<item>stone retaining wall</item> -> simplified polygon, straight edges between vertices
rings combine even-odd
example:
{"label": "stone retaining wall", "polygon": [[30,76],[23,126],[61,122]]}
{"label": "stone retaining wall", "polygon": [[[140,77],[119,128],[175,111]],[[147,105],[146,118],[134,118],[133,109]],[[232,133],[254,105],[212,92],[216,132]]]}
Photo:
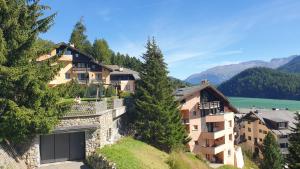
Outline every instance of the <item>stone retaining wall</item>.
{"label": "stone retaining wall", "polygon": [[[86,148],[85,146],[86,153],[86,157],[93,155],[97,147],[103,147],[104,145],[111,144],[118,140],[121,137],[119,121],[120,121],[121,115],[125,113],[125,107],[123,106],[118,108],[102,111],[104,112],[97,112],[97,114],[80,116],[74,116],[70,117],[70,116],[62,118],[60,122],[56,127],[56,129],[60,128],[64,128],[66,129],[70,128],[74,128],[82,126],[92,126],[90,125],[96,126],[96,128],[88,129],[84,129],[85,134],[85,138]],[[23,156],[29,168],[37,168],[40,164],[40,136],[38,136],[28,145],[29,149],[25,152]],[[115,117],[117,111],[123,111],[119,117]],[[68,130],[63,132],[68,133]]]}
{"label": "stone retaining wall", "polygon": [[8,145],[0,145],[0,169],[26,169],[27,167],[24,162],[16,157],[13,152],[11,152],[10,148],[6,147]]}
{"label": "stone retaining wall", "polygon": [[112,162],[111,163],[108,159],[101,155],[95,154],[92,155],[87,158],[87,162],[89,166],[93,169],[117,169],[116,164]]}

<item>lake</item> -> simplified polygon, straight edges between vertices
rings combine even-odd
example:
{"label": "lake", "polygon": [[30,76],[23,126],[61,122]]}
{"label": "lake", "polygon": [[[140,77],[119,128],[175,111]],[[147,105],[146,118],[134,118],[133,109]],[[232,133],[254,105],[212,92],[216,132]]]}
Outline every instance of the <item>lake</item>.
{"label": "lake", "polygon": [[290,110],[300,110],[300,101],[290,100],[286,100],[270,99],[254,98],[236,97],[228,97],[232,105],[233,105],[237,108],[250,108],[254,106],[257,108],[263,108],[267,109],[276,108],[283,109],[287,108]]}

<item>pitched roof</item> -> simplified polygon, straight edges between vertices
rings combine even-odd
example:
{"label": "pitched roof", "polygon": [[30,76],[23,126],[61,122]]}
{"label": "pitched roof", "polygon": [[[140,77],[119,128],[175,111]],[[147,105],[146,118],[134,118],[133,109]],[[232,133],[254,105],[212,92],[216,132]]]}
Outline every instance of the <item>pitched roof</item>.
{"label": "pitched roof", "polygon": [[93,61],[93,63],[101,66],[111,71],[113,71],[111,68],[101,63],[100,63],[94,59],[95,58],[87,54],[72,46],[71,45],[64,42],[61,42],[56,45],[57,46],[56,48],[63,46],[71,49],[89,58],[89,60],[90,58],[92,63]]}
{"label": "pitched roof", "polygon": [[133,70],[126,68],[121,67],[117,65],[105,65],[108,67],[113,70],[110,74],[113,75],[132,75],[136,81],[137,80],[140,79],[139,73]]}
{"label": "pitched roof", "polygon": [[[295,125],[296,120],[294,119],[295,115],[295,112],[290,111],[286,110],[280,110],[262,109],[257,109],[257,111],[255,111],[251,110],[248,114],[243,117],[246,118],[250,116],[254,116],[258,118],[260,120],[269,128],[270,126],[268,120],[276,122],[288,122],[289,127],[294,127]],[[290,130],[288,129],[282,129],[278,130],[272,129],[273,132],[277,134],[285,134],[290,133]]]}
{"label": "pitched roof", "polygon": [[230,108],[233,109],[234,112],[237,113],[239,112],[235,107],[231,105],[227,97],[223,95],[220,91],[213,86],[207,82],[200,85],[190,87],[186,87],[177,89],[174,93],[174,95],[177,101],[180,101],[187,98],[189,96],[195,93],[195,92],[199,92],[205,89],[210,89],[212,90],[220,97],[226,102],[227,102]]}

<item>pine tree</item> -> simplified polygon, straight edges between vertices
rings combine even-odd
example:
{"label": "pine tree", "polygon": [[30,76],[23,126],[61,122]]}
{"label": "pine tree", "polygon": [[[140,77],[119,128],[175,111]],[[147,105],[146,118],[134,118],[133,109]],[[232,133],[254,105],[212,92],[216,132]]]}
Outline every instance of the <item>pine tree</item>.
{"label": "pine tree", "polygon": [[0,0],[0,90],[0,139],[6,139],[15,142],[20,142],[30,138],[39,133],[47,133],[57,122],[61,112],[59,107],[57,94],[50,89],[47,84],[54,76],[58,70],[58,66],[50,66],[51,62],[40,63],[36,63],[36,59],[41,52],[37,38],[39,33],[47,31],[53,22],[55,14],[44,17],[44,10],[49,8],[47,6],[39,5],[39,0]]}
{"label": "pine tree", "polygon": [[136,132],[142,140],[160,149],[168,152],[173,148],[179,145],[187,143],[187,135],[184,128],[181,123],[181,119],[178,107],[179,106],[172,94],[172,90],[167,74],[167,66],[164,62],[163,55],[153,39],[152,41],[149,40],[146,47],[147,51],[142,57],[144,61],[143,65],[143,69],[140,73],[141,79],[138,84],[135,96],[135,109],[137,120],[136,118],[135,124]]}
{"label": "pine tree", "polygon": [[104,63],[105,64],[110,64],[112,54],[112,50],[109,47],[107,42],[105,41],[107,40],[101,39],[96,39],[93,44],[92,50],[92,54],[95,59],[99,61]]}
{"label": "pine tree", "polygon": [[277,142],[275,138],[271,132],[269,132],[266,136],[263,143],[263,146],[262,155],[263,153],[262,169],[282,169],[284,165],[284,161],[282,156]]}
{"label": "pine tree", "polygon": [[291,130],[292,132],[289,137],[289,148],[288,146],[289,153],[287,156],[287,162],[290,169],[300,169],[300,113],[296,113],[296,115],[295,120],[296,118],[295,128],[294,126]]}
{"label": "pine tree", "polygon": [[75,45],[75,49],[76,48],[83,52],[87,54],[91,54],[92,52],[92,46],[88,39],[87,38],[86,32],[86,28],[84,24],[83,23],[83,18],[81,18],[75,25],[73,30],[71,34],[71,36],[69,42]]}

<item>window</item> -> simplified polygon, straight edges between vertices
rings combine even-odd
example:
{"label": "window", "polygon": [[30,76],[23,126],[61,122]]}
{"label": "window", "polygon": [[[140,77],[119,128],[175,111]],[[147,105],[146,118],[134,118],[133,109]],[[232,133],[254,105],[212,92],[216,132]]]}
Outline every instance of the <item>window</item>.
{"label": "window", "polygon": [[261,124],[261,121],[259,119],[259,124]]}
{"label": "window", "polygon": [[186,100],[184,99],[179,103],[184,104],[186,103]]}
{"label": "window", "polygon": [[250,120],[249,122],[248,120],[248,124],[251,124]]}
{"label": "window", "polygon": [[96,76],[96,80],[102,80],[102,75],[99,73],[97,73]]}
{"label": "window", "polygon": [[251,136],[248,136],[248,140],[252,141],[251,140]]}
{"label": "window", "polygon": [[231,156],[231,150],[228,150],[228,156]]}
{"label": "window", "polygon": [[193,130],[198,130],[198,125],[193,125]]}
{"label": "window", "polygon": [[288,148],[288,143],[280,143],[280,148]]}
{"label": "window", "polygon": [[287,128],[287,123],[285,122],[282,122],[278,123],[278,128]]}
{"label": "window", "polygon": [[229,134],[229,140],[232,141],[232,134]]}
{"label": "window", "polygon": [[70,73],[65,73],[65,79],[70,79],[71,77],[70,78]]}
{"label": "window", "polygon": [[107,141],[111,141],[112,133],[112,129],[110,127],[107,131]]}
{"label": "window", "polygon": [[259,129],[259,133],[262,133],[262,129]]}
{"label": "window", "polygon": [[198,112],[194,111],[192,112],[193,116],[196,116],[198,114],[196,113]]}
{"label": "window", "polygon": [[86,80],[87,78],[85,73],[79,73],[77,74],[78,80]]}
{"label": "window", "polygon": [[79,57],[79,54],[77,53],[76,52],[75,57]]}
{"label": "window", "polygon": [[263,134],[267,134],[267,130],[266,132],[264,129]]}
{"label": "window", "polygon": [[194,141],[195,145],[199,145],[199,142],[198,141]]}
{"label": "window", "polygon": [[229,123],[229,127],[232,127],[232,121],[230,119]]}
{"label": "window", "polygon": [[251,128],[248,127],[248,132],[251,132]]}
{"label": "window", "polygon": [[262,142],[264,140],[261,138],[259,138],[259,141]]}
{"label": "window", "polygon": [[84,63],[78,63],[77,66],[79,68],[85,68],[86,66],[86,64]]}

